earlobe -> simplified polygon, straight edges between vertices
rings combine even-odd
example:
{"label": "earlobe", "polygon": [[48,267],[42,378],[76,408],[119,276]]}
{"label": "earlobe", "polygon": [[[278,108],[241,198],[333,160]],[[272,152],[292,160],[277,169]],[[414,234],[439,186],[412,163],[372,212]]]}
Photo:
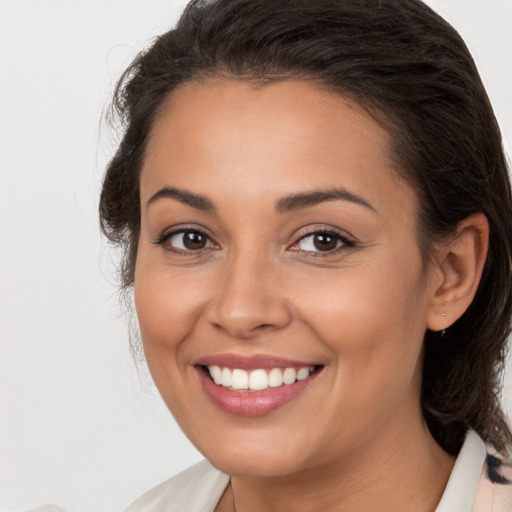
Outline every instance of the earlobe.
{"label": "earlobe", "polygon": [[434,331],[441,331],[448,328],[464,313],[471,303],[476,293],[482,274],[487,254],[489,231],[488,221],[484,214],[479,212],[471,215],[459,223],[455,234],[439,251],[437,265],[440,279],[436,283],[428,313],[427,324],[428,329]]}

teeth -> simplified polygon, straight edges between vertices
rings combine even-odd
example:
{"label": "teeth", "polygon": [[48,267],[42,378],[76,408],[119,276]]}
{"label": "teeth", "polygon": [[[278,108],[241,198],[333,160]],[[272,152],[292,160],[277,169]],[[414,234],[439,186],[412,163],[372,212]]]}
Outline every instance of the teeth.
{"label": "teeth", "polygon": [[[249,388],[249,375],[246,371],[239,369],[234,369],[232,372],[232,380],[231,387],[236,390],[244,390]],[[224,375],[224,373],[225,369],[222,371]]]}
{"label": "teeth", "polygon": [[222,370],[217,366],[211,366],[210,369],[210,373],[215,383],[219,385],[222,384],[223,379],[222,378]]}
{"label": "teeth", "polygon": [[265,370],[259,369],[260,370],[255,370],[250,373],[249,378],[249,389],[254,390],[263,390],[269,387],[269,380],[267,374]]}
{"label": "teeth", "polygon": [[259,369],[249,372],[239,369],[222,368],[216,365],[208,366],[209,372],[214,382],[218,385],[236,390],[250,390],[257,391],[278,387],[282,385],[289,385],[308,378],[315,368],[314,366],[304,367],[298,369],[292,368],[280,369],[282,368],[273,368],[268,372],[263,369]]}
{"label": "teeth", "polygon": [[296,379],[297,373],[295,369],[293,368],[286,368],[283,374],[283,383],[287,385],[294,383]]}
{"label": "teeth", "polygon": [[300,368],[298,372],[297,373],[297,380],[300,381],[305,379],[309,376],[310,372],[309,368]]}
{"label": "teeth", "polygon": [[271,387],[278,387],[282,385],[283,383],[283,375],[281,370],[277,368],[273,368],[269,373],[268,378],[270,388]]}
{"label": "teeth", "polygon": [[222,371],[221,378],[221,382],[220,384],[225,387],[230,387],[232,384],[232,371],[227,368],[223,368]]}

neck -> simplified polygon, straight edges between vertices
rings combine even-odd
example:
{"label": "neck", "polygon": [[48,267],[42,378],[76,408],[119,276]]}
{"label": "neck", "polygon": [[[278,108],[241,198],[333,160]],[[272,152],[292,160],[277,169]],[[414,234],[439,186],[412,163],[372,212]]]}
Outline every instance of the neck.
{"label": "neck", "polygon": [[405,433],[403,426],[391,425],[380,435],[362,443],[343,458],[287,476],[268,478],[234,477],[223,501],[226,508],[219,507],[218,510],[228,510],[238,512],[275,512],[285,510],[301,512],[349,510],[353,512],[381,512],[389,510],[395,512],[434,512],[446,485],[455,460],[438,446],[422,420]]}

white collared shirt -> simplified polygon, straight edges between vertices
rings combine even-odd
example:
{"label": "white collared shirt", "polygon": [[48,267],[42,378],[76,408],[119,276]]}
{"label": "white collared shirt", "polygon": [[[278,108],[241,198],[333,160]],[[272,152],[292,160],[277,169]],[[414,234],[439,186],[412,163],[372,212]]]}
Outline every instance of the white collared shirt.
{"label": "white collared shirt", "polygon": [[[463,444],[440,502],[435,512],[512,512],[512,485],[501,484],[492,481],[486,461],[486,445],[474,431],[469,431]],[[156,487],[145,494],[130,506],[125,512],[213,512],[217,504],[230,481],[230,477],[215,469],[208,461],[204,460]]]}

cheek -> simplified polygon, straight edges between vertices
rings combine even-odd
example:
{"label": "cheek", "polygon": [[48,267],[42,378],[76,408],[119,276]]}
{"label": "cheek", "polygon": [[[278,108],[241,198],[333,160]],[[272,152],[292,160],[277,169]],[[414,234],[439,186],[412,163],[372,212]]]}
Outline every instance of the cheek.
{"label": "cheek", "polygon": [[420,257],[406,259],[396,254],[386,259],[376,259],[376,264],[338,270],[330,279],[317,279],[316,286],[306,281],[302,291],[298,286],[293,293],[300,303],[303,320],[331,350],[333,358],[337,360],[340,373],[339,378],[352,387],[357,383],[364,387],[375,385],[401,386],[397,377],[402,376],[404,382],[409,381],[416,368],[421,352],[427,317],[425,281]]}
{"label": "cheek", "polygon": [[150,371],[157,386],[160,390],[159,383],[173,378],[180,372],[177,372],[180,361],[178,355],[181,349],[181,342],[186,336],[191,315],[190,310],[190,287],[181,285],[174,279],[170,279],[170,271],[155,261],[155,255],[140,247],[135,271],[134,296],[136,310],[145,357]]}
{"label": "cheek", "polygon": [[[403,271],[394,275],[382,271],[362,273],[352,279],[346,278],[343,283],[334,281],[319,288],[314,298],[309,296],[304,320],[330,350],[334,363],[326,368],[332,379],[332,401],[325,404],[334,425],[338,425],[336,418],[350,417],[352,423],[359,426],[359,440],[365,439],[380,429],[398,411],[417,411],[420,397],[422,341],[425,330],[425,314],[424,299],[421,291],[424,287],[421,271],[408,274]],[[344,438],[345,434],[336,427],[329,434],[333,439]]]}
{"label": "cheek", "polygon": [[163,399],[178,421],[183,417],[194,417],[198,414],[186,399],[191,390],[187,388],[187,381],[183,377],[189,375],[190,369],[184,356],[187,338],[196,323],[197,298],[200,294],[197,289],[176,278],[176,274],[162,268],[154,268],[144,257],[140,257],[137,263],[135,278],[134,293],[135,304],[145,358],[153,380]]}
{"label": "cheek", "polygon": [[204,287],[204,280],[197,278],[192,279],[189,274],[162,264],[155,252],[147,249],[140,248],[135,273],[134,294],[135,304],[144,348],[148,350],[160,346],[169,348],[178,345],[196,319],[202,298],[205,294]]}
{"label": "cheek", "polygon": [[296,287],[293,294],[302,305],[302,309],[313,322],[332,332],[351,337],[368,332],[377,331],[384,336],[394,330],[408,330],[411,326],[409,320],[426,326],[425,287],[423,275],[420,265],[401,265],[399,260],[393,260],[376,265],[336,270],[331,275],[315,280],[309,280]]}

